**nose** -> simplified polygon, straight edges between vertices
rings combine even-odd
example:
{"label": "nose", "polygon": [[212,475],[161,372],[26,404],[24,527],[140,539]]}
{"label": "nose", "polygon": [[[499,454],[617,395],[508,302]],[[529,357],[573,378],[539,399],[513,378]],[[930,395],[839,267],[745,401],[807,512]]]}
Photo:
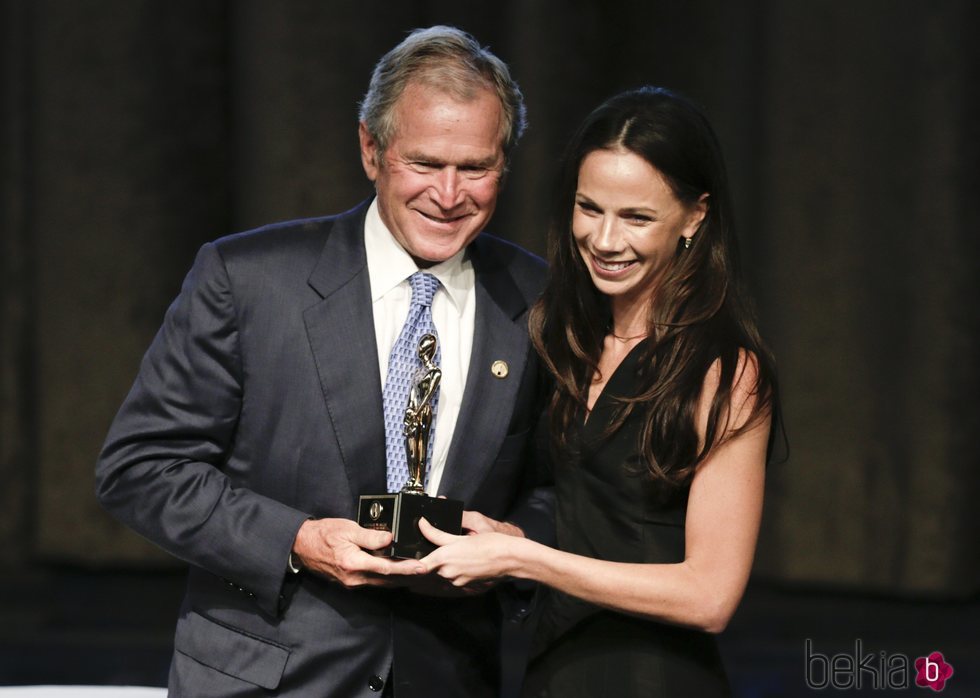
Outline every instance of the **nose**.
{"label": "nose", "polygon": [[609,215],[603,215],[600,219],[596,221],[596,225],[591,236],[591,244],[596,251],[612,253],[618,251],[620,241],[620,237],[615,216]]}
{"label": "nose", "polygon": [[435,202],[444,210],[452,209],[462,203],[462,191],[460,174],[457,168],[452,166],[448,166],[440,169],[436,174],[431,188]]}

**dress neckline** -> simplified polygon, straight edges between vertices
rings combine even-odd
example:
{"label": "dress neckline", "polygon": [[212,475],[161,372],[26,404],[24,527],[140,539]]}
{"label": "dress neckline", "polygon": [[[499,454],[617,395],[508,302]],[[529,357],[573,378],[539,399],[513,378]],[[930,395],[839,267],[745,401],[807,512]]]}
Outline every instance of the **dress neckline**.
{"label": "dress neckline", "polygon": [[591,410],[586,409],[580,424],[584,428],[589,424],[591,415],[595,413],[596,409],[604,402],[611,387],[623,371],[626,366],[635,366],[636,362],[636,356],[639,352],[640,348],[649,343],[650,338],[648,337],[643,339],[628,351],[613,371],[597,396],[595,401],[592,406]]}

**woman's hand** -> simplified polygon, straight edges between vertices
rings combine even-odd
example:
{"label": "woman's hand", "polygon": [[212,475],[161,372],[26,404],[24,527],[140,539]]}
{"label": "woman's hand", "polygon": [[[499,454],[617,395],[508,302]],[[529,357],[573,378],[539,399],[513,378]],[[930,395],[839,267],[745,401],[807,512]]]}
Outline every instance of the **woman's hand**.
{"label": "woman's hand", "polygon": [[519,545],[527,539],[501,533],[491,532],[459,536],[447,533],[431,525],[425,518],[419,520],[419,528],[427,539],[440,547],[419,561],[429,573],[434,572],[457,587],[470,586],[476,583],[497,581],[512,574],[516,566],[515,554]]}

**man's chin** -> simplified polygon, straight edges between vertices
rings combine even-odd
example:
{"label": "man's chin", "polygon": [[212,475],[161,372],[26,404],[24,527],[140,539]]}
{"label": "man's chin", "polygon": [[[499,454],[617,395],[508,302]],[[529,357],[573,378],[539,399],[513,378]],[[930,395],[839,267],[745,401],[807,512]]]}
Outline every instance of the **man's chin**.
{"label": "man's chin", "polygon": [[414,245],[412,250],[407,250],[413,259],[420,268],[430,267],[450,259],[467,246],[477,235],[465,236],[464,242],[462,236],[453,236],[453,240],[447,240],[445,244],[436,244]]}
{"label": "man's chin", "polygon": [[455,251],[445,254],[440,254],[426,253],[425,256],[420,256],[413,254],[411,256],[418,268],[422,269],[431,267],[445,261],[453,256],[453,255],[460,250],[456,249]]}

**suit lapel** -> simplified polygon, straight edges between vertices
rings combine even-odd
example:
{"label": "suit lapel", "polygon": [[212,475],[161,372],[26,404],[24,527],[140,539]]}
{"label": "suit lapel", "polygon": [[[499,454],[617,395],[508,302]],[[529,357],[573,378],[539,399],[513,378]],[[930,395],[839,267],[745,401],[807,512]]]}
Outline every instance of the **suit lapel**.
{"label": "suit lapel", "polygon": [[[478,490],[494,462],[506,435],[527,359],[529,344],[523,318],[527,305],[505,265],[485,250],[478,239],[470,248],[476,276],[476,306],[473,345],[463,400],[449,452],[446,471],[441,481],[439,493],[468,502]],[[494,361],[505,361],[508,367],[508,377],[498,379],[490,372]]]}
{"label": "suit lapel", "polygon": [[322,296],[322,300],[306,309],[303,315],[329,417],[333,427],[353,494],[385,492],[385,440],[377,350],[370,299],[370,285],[363,239],[363,223],[367,204],[338,218],[326,241],[321,257],[309,280],[309,285]]}

